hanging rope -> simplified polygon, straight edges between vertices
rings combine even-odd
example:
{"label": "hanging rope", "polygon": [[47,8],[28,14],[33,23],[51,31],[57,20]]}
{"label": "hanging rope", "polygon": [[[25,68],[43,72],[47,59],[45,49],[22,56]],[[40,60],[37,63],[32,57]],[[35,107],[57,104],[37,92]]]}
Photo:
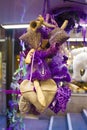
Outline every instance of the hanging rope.
{"label": "hanging rope", "polygon": [[48,0],[44,0],[43,9],[42,15],[44,16],[44,15],[50,11],[50,1]]}
{"label": "hanging rope", "polygon": [[[32,58],[31,64],[30,77],[30,83],[31,83],[33,70],[34,58],[35,53],[34,51]],[[30,87],[30,86],[29,85],[29,87]]]}

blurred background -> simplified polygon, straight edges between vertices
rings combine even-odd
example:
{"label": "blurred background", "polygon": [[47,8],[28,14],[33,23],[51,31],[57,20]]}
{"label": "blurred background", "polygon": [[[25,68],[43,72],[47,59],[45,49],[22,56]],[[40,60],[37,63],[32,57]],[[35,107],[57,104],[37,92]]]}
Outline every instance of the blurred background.
{"label": "blurred background", "polygon": [[[40,13],[42,15],[48,13],[53,16],[56,21],[57,22],[59,27],[61,26],[66,19],[69,21],[68,25],[66,28],[67,33],[71,36],[70,37],[65,44],[66,44],[65,52],[69,58],[68,61],[68,68],[70,72],[71,77],[72,76],[73,70],[72,71],[73,58],[71,55],[71,50],[76,49],[74,48],[86,47],[87,45],[87,0],[1,0],[0,3],[0,113],[1,119],[0,126],[0,130],[5,130],[10,123],[6,115],[7,115],[7,111],[9,107],[8,102],[11,98],[12,100],[12,96],[13,95],[4,93],[2,90],[6,90],[10,89],[10,86],[12,81],[12,77],[14,73],[17,69],[19,64],[20,58],[19,54],[22,49],[20,45],[20,41],[19,38],[26,30],[28,26],[30,21],[36,19]],[[73,82],[74,85],[77,85],[77,88],[72,88],[72,95],[70,100],[64,113],[60,112],[57,114],[61,117],[55,117],[55,114],[48,110],[43,114],[39,116],[29,115],[26,116],[28,119],[25,119],[26,129],[24,130],[41,130],[46,129],[53,130],[57,130],[58,127],[61,130],[83,130],[87,130],[87,99],[87,83],[79,82]],[[31,124],[29,129],[28,126],[29,120],[32,125],[32,120],[28,117],[33,117],[35,122],[35,124],[39,127],[36,129],[32,127]],[[61,126],[55,123],[53,127],[51,128],[50,129],[49,122],[55,120],[55,122],[60,122]],[[78,120],[77,124],[83,123],[82,124],[82,125],[78,127],[78,125],[75,129],[74,127],[70,129],[70,127],[74,124],[76,120]],[[41,119],[39,123],[34,119],[39,119],[37,118],[44,119],[44,123]],[[66,121],[66,116],[71,122],[67,125]],[[82,115],[85,119],[85,124],[82,119]],[[43,128],[39,125],[42,123]],[[82,74],[83,72],[85,70],[82,70]],[[76,113],[80,113],[76,115],[75,116]],[[71,113],[71,115],[70,116],[69,113]],[[63,123],[63,127],[62,129],[62,125]],[[18,26],[21,25],[21,27]],[[25,25],[25,27],[22,26]],[[16,128],[13,129],[16,130]]]}

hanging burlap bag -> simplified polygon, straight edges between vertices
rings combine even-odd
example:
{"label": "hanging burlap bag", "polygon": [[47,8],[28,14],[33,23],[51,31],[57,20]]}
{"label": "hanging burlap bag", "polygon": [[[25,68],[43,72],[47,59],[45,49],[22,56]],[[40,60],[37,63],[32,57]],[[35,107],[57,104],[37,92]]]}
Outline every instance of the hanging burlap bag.
{"label": "hanging burlap bag", "polygon": [[29,108],[28,109],[29,105],[29,104],[33,104],[38,112],[40,112],[40,113],[44,111],[49,105],[52,101],[55,95],[57,90],[57,86],[55,82],[53,81],[55,80],[49,79],[45,81],[41,81],[39,82],[37,81],[31,82],[28,80],[24,80],[20,85],[20,90],[22,95],[19,102],[19,109],[20,111],[25,113],[28,112]]}

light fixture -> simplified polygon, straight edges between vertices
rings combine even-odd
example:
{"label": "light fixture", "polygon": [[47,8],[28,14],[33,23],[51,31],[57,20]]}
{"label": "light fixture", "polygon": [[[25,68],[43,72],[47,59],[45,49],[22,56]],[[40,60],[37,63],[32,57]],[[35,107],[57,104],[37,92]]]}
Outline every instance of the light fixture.
{"label": "light fixture", "polygon": [[72,45],[71,48],[74,49],[76,47]]}
{"label": "light fixture", "polygon": [[5,42],[7,40],[5,39],[0,39],[0,42]]}
{"label": "light fixture", "polygon": [[[80,41],[84,42],[84,39],[82,38],[70,38],[66,41],[76,42],[76,41],[80,42]],[[87,41],[87,38],[85,38],[85,41]]]}
{"label": "light fixture", "polygon": [[79,23],[80,24],[75,23],[75,26],[77,29],[78,25],[79,25],[83,27],[87,27],[87,24]]}
{"label": "light fixture", "polygon": [[81,24],[80,22],[80,26],[85,27],[87,27],[87,24]]}
{"label": "light fixture", "polygon": [[5,29],[17,29],[28,28],[29,26],[29,24],[6,24],[4,25],[0,25]]}

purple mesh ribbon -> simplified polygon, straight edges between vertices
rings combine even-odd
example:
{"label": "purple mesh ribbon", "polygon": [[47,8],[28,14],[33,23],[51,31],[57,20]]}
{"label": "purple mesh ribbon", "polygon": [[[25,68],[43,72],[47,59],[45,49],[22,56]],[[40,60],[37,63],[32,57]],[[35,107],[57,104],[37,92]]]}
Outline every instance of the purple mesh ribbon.
{"label": "purple mesh ribbon", "polygon": [[54,113],[58,113],[61,109],[63,113],[65,111],[67,102],[68,102],[71,95],[71,91],[68,86],[62,86],[64,87],[59,87],[54,98],[52,102],[49,106],[49,107]]}
{"label": "purple mesh ribbon", "polygon": [[0,91],[5,93],[8,94],[21,94],[20,90],[0,90]]}

